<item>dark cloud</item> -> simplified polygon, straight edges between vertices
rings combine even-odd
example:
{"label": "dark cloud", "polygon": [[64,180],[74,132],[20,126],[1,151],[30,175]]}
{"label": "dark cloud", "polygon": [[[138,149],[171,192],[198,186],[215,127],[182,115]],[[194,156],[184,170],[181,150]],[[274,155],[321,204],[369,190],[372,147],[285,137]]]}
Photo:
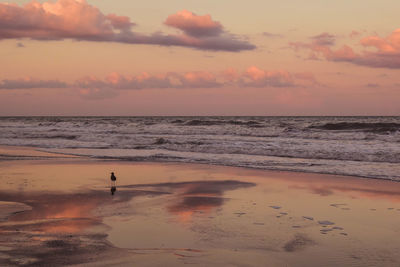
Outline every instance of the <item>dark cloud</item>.
{"label": "dark cloud", "polygon": [[380,87],[380,85],[376,83],[367,83],[365,86],[369,88],[376,88]]}
{"label": "dark cloud", "polygon": [[31,78],[28,78],[24,79],[19,79],[13,80],[7,79],[0,81],[0,89],[9,89],[7,90],[16,89],[26,89],[47,88],[67,88],[69,84],[56,80],[39,80]]}
{"label": "dark cloud", "polygon": [[336,38],[335,36],[325,32],[315,36],[311,37],[309,38],[311,38],[314,45],[325,46],[331,46],[335,44],[335,40]]}

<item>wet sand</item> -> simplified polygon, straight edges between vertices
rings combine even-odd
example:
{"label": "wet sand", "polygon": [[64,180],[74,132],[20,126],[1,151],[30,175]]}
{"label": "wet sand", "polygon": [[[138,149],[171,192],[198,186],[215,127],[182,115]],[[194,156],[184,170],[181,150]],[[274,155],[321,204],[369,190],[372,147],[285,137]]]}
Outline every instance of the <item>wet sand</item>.
{"label": "wet sand", "polygon": [[[360,178],[313,174],[262,171],[239,168],[189,164],[136,163],[129,162],[103,161],[72,157],[60,158],[48,153],[44,155],[26,148],[14,148],[0,147],[0,154],[4,160],[0,161],[0,266],[50,266],[61,265],[94,266],[120,265],[125,266],[177,266],[191,264],[208,266],[400,266],[400,183]],[[111,170],[117,175],[117,189],[111,194],[109,177]],[[30,159],[11,160],[8,151],[12,151],[14,159],[25,153]]]}

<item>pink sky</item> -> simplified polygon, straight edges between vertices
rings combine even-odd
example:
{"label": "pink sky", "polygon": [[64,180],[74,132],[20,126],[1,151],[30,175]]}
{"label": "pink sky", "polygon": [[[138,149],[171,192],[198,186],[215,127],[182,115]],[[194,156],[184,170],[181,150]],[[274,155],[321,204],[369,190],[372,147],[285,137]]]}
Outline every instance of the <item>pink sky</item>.
{"label": "pink sky", "polygon": [[[200,4],[193,0],[172,0],[168,6],[163,2],[151,0],[145,3],[128,3],[118,0],[113,3],[79,0],[26,1],[0,2],[0,53],[2,61],[0,65],[0,115],[257,115],[400,115],[400,27],[396,10],[400,10],[400,3],[390,0],[386,5],[356,0],[350,4],[344,1],[322,5],[319,1],[313,0],[301,5],[286,0],[275,4],[259,0],[238,3],[222,0],[218,2],[206,0]],[[363,12],[357,12],[362,4]]]}

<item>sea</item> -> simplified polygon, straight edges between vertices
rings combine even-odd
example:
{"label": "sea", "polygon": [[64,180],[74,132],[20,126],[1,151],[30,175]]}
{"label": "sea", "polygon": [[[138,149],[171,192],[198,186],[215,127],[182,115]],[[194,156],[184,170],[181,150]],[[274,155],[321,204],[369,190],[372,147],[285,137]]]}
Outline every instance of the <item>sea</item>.
{"label": "sea", "polygon": [[270,170],[333,174],[400,181],[400,117],[245,117],[218,117],[213,117],[0,117],[0,144],[4,145],[33,147],[41,151],[72,155],[78,155],[101,159],[114,159],[127,161],[178,162],[211,164]]}

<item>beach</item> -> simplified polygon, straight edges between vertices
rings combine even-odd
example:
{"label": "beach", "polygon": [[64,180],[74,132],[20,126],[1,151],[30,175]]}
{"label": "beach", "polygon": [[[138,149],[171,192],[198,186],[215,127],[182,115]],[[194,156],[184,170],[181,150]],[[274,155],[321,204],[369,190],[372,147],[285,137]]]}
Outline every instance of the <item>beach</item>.
{"label": "beach", "polygon": [[285,267],[400,267],[400,32],[399,19],[400,1],[183,1],[5,0],[0,5],[0,266],[130,266]]}
{"label": "beach", "polygon": [[[398,266],[400,262],[400,183],[391,181],[332,175],[270,171],[202,164],[133,162],[117,160],[104,160],[39,152],[29,148],[2,146],[0,151],[4,159],[0,162],[1,240],[0,265],[5,266],[38,266],[61,265],[104,266],[108,265],[175,266],[190,264],[205,266]],[[111,195],[109,177],[111,172],[115,172],[117,179],[116,191]],[[28,159],[20,159],[25,154]]]}

